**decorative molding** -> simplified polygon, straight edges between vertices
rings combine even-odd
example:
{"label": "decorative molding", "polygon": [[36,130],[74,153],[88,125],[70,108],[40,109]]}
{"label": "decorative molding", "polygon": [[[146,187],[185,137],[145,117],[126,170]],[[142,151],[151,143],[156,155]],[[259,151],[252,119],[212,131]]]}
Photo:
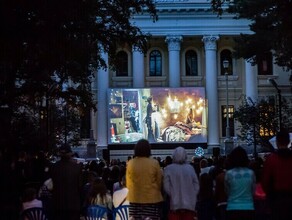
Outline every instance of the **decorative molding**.
{"label": "decorative molding", "polygon": [[113,81],[117,81],[122,82],[132,81],[133,78],[128,76],[118,76],[120,77],[116,76],[113,76],[112,79]]}
{"label": "decorative molding", "polygon": [[217,44],[216,44],[219,39],[219,36],[218,35],[214,36],[212,35],[208,35],[210,36],[205,36],[202,38],[202,42],[203,41],[205,46],[205,50],[216,50],[217,48]]}
{"label": "decorative molding", "polygon": [[156,81],[166,81],[167,77],[165,76],[147,76],[146,79],[148,81],[154,82],[154,81],[158,82]]}
{"label": "decorative molding", "polygon": [[174,35],[170,35],[166,37],[165,41],[168,45],[168,50],[171,51],[179,51],[180,49],[180,45],[183,39],[183,37],[182,36]]}
{"label": "decorative molding", "polygon": [[184,81],[192,81],[193,82],[198,81],[202,81],[203,80],[203,76],[181,76],[181,79]]}
{"label": "decorative molding", "polygon": [[[228,81],[238,81],[239,80],[239,76],[237,75],[228,75]],[[226,76],[225,75],[221,75],[217,77],[218,81],[226,81]]]}

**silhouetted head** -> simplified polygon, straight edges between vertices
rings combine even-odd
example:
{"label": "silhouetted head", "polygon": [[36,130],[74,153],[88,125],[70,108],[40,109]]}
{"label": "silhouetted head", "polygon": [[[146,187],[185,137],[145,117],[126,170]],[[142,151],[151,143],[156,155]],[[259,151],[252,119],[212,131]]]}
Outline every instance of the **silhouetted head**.
{"label": "silhouetted head", "polygon": [[278,149],[287,148],[288,148],[288,146],[290,142],[290,137],[289,133],[285,130],[283,130],[279,132],[276,135],[276,141]]}
{"label": "silhouetted head", "polygon": [[151,147],[149,141],[145,139],[140,139],[136,144],[134,150],[134,156],[137,157],[147,157],[151,156]]}
{"label": "silhouetted head", "polygon": [[239,146],[235,148],[231,151],[231,152],[229,156],[229,160],[231,168],[238,167],[248,167],[249,161],[247,154],[245,150],[245,149],[240,146]]}

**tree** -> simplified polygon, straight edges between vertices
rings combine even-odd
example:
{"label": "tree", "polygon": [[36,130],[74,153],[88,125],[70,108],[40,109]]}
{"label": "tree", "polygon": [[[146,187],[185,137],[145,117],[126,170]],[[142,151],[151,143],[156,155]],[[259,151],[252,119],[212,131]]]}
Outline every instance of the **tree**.
{"label": "tree", "polygon": [[[77,109],[80,115],[84,114],[91,109],[95,109],[96,104],[91,89],[91,80],[93,76],[93,70],[100,68],[107,68],[104,61],[100,55],[101,50],[108,52],[113,61],[117,46],[126,44],[135,46],[145,51],[147,43],[148,35],[144,33],[130,21],[134,14],[147,13],[153,21],[157,20],[155,7],[151,0],[131,0],[127,1],[115,0],[101,0],[97,1],[91,0],[70,0],[57,1],[31,0],[23,2],[12,0],[3,0],[0,4],[0,25],[1,29],[0,44],[0,110],[5,113],[5,117],[9,118],[8,123],[1,126],[1,131],[8,130],[10,135],[2,138],[0,142],[2,146],[8,144],[13,137],[18,135],[16,129],[12,129],[19,118],[19,111],[26,115],[20,118],[29,118],[29,113],[33,117],[40,118],[39,111],[43,103],[53,103],[57,100],[62,99],[66,101],[69,112]],[[66,90],[62,89],[64,85],[68,86]],[[27,119],[27,123],[32,121]]]}
{"label": "tree", "polygon": [[[242,140],[246,141],[248,145],[254,145],[254,154],[257,155],[257,146],[260,145],[265,151],[270,147],[269,140],[274,136],[279,129],[279,114],[278,110],[276,106],[276,101],[274,97],[268,97],[265,99],[259,100],[258,102],[254,102],[250,99],[244,98],[241,105],[235,110],[234,115],[235,120],[239,122],[240,124],[239,130],[240,132],[238,136]],[[291,110],[288,109],[289,103],[285,98],[282,102],[282,109],[283,117],[285,121],[285,128],[290,128],[292,120],[291,115]]]}
{"label": "tree", "polygon": [[251,21],[250,29],[254,33],[249,35],[243,34],[236,40],[235,55],[238,58],[243,58],[250,61],[253,64],[257,64],[267,52],[272,52],[275,59],[275,63],[287,70],[292,70],[292,32],[291,28],[292,24],[292,1],[288,0],[258,0],[254,1],[246,0],[235,0],[231,1],[225,0],[212,0],[211,2],[213,10],[221,16],[227,7],[227,12],[231,13],[235,15],[234,19],[239,19],[243,18]]}

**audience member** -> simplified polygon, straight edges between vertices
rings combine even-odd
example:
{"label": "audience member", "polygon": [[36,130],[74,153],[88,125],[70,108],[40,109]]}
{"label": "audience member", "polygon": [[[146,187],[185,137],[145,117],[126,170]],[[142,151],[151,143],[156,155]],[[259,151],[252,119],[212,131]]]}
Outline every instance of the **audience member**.
{"label": "audience member", "polygon": [[[123,205],[129,205],[129,201],[127,199],[128,191],[129,191],[126,186],[126,179],[125,174],[121,179],[120,184],[120,188],[114,191],[113,196],[113,204],[115,208],[116,208]],[[116,220],[120,220],[120,217],[118,216],[116,216]],[[129,216],[128,217],[129,219]]]}
{"label": "audience member", "polygon": [[157,160],[150,158],[151,154],[151,147],[148,141],[144,139],[140,139],[136,144],[134,150],[134,158],[128,161],[126,172],[126,185],[129,190],[128,195],[128,199],[130,203],[129,212],[131,217],[135,219],[143,219],[147,217],[153,220],[159,220],[161,217],[161,203],[163,199],[161,191],[162,187],[162,172],[159,164]]}
{"label": "audience member", "polygon": [[[209,174],[214,177],[212,178],[215,178],[215,192],[216,212],[216,220],[224,220],[227,218],[226,217],[227,195],[226,195],[224,182],[225,178],[226,169],[229,169],[228,162],[225,157],[221,157],[223,158],[219,158],[220,163],[216,165],[222,167],[215,170]],[[215,174],[216,172],[217,174],[217,175]]]}
{"label": "audience member", "polygon": [[231,169],[227,170],[225,176],[225,188],[227,196],[227,210],[226,214],[227,220],[250,220],[254,219],[254,206],[253,197],[255,189],[256,184],[256,180],[254,172],[248,168],[249,160],[246,151],[242,147],[238,146],[232,150],[228,158],[230,163]]}
{"label": "audience member", "polygon": [[117,164],[113,165],[109,171],[109,175],[107,180],[105,180],[106,185],[108,190],[110,191],[111,195],[113,195],[113,189],[114,183],[118,182],[119,181],[120,173],[120,168]]}
{"label": "audience member", "polygon": [[75,220],[80,220],[81,201],[82,175],[82,165],[78,164],[74,161],[72,159],[73,154],[69,145],[65,145],[60,148],[60,152],[61,160],[55,163],[52,169],[53,190],[52,193],[54,217],[54,220],[62,220],[66,219]]}
{"label": "audience member", "polygon": [[172,157],[170,156],[166,156],[165,160],[164,161],[164,167],[168,166],[168,165],[172,164]]}
{"label": "audience member", "polygon": [[185,149],[182,147],[177,147],[174,151],[172,156],[173,160],[171,164],[165,167],[164,172],[164,179],[163,184],[165,192],[168,194],[170,201],[170,206],[169,215],[168,219],[172,220],[179,219],[189,220],[193,220],[196,215],[196,207],[197,197],[199,190],[199,183],[198,178],[193,167],[187,162],[187,155]]}
{"label": "audience member", "polygon": [[86,181],[83,186],[82,188],[81,197],[82,213],[82,215],[85,215],[86,213],[86,198],[92,185],[94,181],[97,177],[97,176],[96,172],[92,171],[87,171],[89,172],[85,172]]}
{"label": "audience member", "polygon": [[120,188],[116,190],[113,194],[113,203],[114,207],[117,207],[121,205],[129,205],[129,201],[127,199],[128,191],[129,191],[126,186],[126,178],[127,177],[123,176],[120,182]]}
{"label": "audience member", "polygon": [[38,207],[41,208],[43,207],[42,202],[42,201],[37,199],[37,190],[34,188],[29,187],[24,190],[24,193],[22,199],[22,210],[25,210],[30,208],[34,208]]}
{"label": "audience member", "polygon": [[213,180],[209,173],[204,173],[200,175],[199,179],[200,189],[199,191],[197,204],[196,206],[197,210],[198,220],[213,220],[213,219],[215,215],[215,200],[213,188]]}
{"label": "audience member", "polygon": [[204,174],[205,173],[209,173],[211,167],[210,167],[207,159],[202,159],[199,164],[200,164],[200,175]]}
{"label": "audience member", "polygon": [[288,147],[290,140],[289,133],[286,131],[279,131],[276,136],[277,151],[268,156],[265,161],[263,167],[262,179],[261,183],[264,190],[269,200],[272,213],[272,220],[292,220],[292,212],[291,208],[292,200],[292,151]]}
{"label": "audience member", "polygon": [[120,170],[119,175],[119,180],[113,184],[113,194],[116,191],[125,187],[124,183],[125,179],[126,171],[126,166],[122,164],[119,167]]}
{"label": "audience member", "polygon": [[109,209],[112,209],[112,197],[109,192],[103,179],[99,178],[95,178],[90,187],[90,188],[86,197],[86,207],[92,205],[99,205],[105,207]]}
{"label": "audience member", "polygon": [[51,218],[52,214],[52,197],[53,183],[52,178],[48,178],[48,179],[44,181],[44,182],[40,188],[38,194],[38,198],[42,201],[43,205],[43,207],[48,217]]}

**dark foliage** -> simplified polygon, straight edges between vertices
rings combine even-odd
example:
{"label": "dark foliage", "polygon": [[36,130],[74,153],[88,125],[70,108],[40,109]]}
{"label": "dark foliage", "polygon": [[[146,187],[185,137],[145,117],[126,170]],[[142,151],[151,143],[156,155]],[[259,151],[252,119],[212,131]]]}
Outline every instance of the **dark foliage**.
{"label": "dark foliage", "polygon": [[[22,120],[27,119],[25,123],[30,123],[30,126],[38,130],[40,126],[37,122],[41,116],[41,106],[65,101],[69,116],[77,112],[80,117],[92,109],[96,110],[96,104],[91,89],[91,81],[94,76],[94,72],[99,68],[107,68],[100,52],[104,51],[108,52],[114,64],[117,45],[133,45],[145,51],[147,43],[147,35],[142,33],[139,28],[135,27],[131,22],[132,15],[144,13],[149,15],[149,19],[157,20],[155,8],[151,0],[115,0],[111,1],[105,0],[94,1],[90,0],[65,0],[61,1],[53,0],[48,1],[42,0],[16,1],[12,0],[1,0],[0,5],[0,26],[1,30],[0,41],[0,110],[5,113],[6,123],[1,125],[1,131],[7,131],[7,136],[0,139],[1,145],[11,144],[11,139],[20,136],[19,129],[12,129]],[[20,141],[16,141],[15,145],[21,145]],[[45,118],[49,114],[45,113]]]}
{"label": "dark foliage", "polygon": [[224,11],[224,10],[235,15],[235,19],[245,18],[251,21],[250,29],[254,33],[250,35],[243,34],[240,38],[237,39],[237,43],[235,56],[239,58],[241,57],[248,60],[254,64],[256,64],[261,59],[264,54],[271,51],[275,58],[275,63],[287,70],[292,70],[292,28],[291,30],[292,22],[292,1],[288,0],[258,0],[254,1],[250,0],[235,0],[231,1],[211,0],[213,10],[217,12],[220,17]]}

